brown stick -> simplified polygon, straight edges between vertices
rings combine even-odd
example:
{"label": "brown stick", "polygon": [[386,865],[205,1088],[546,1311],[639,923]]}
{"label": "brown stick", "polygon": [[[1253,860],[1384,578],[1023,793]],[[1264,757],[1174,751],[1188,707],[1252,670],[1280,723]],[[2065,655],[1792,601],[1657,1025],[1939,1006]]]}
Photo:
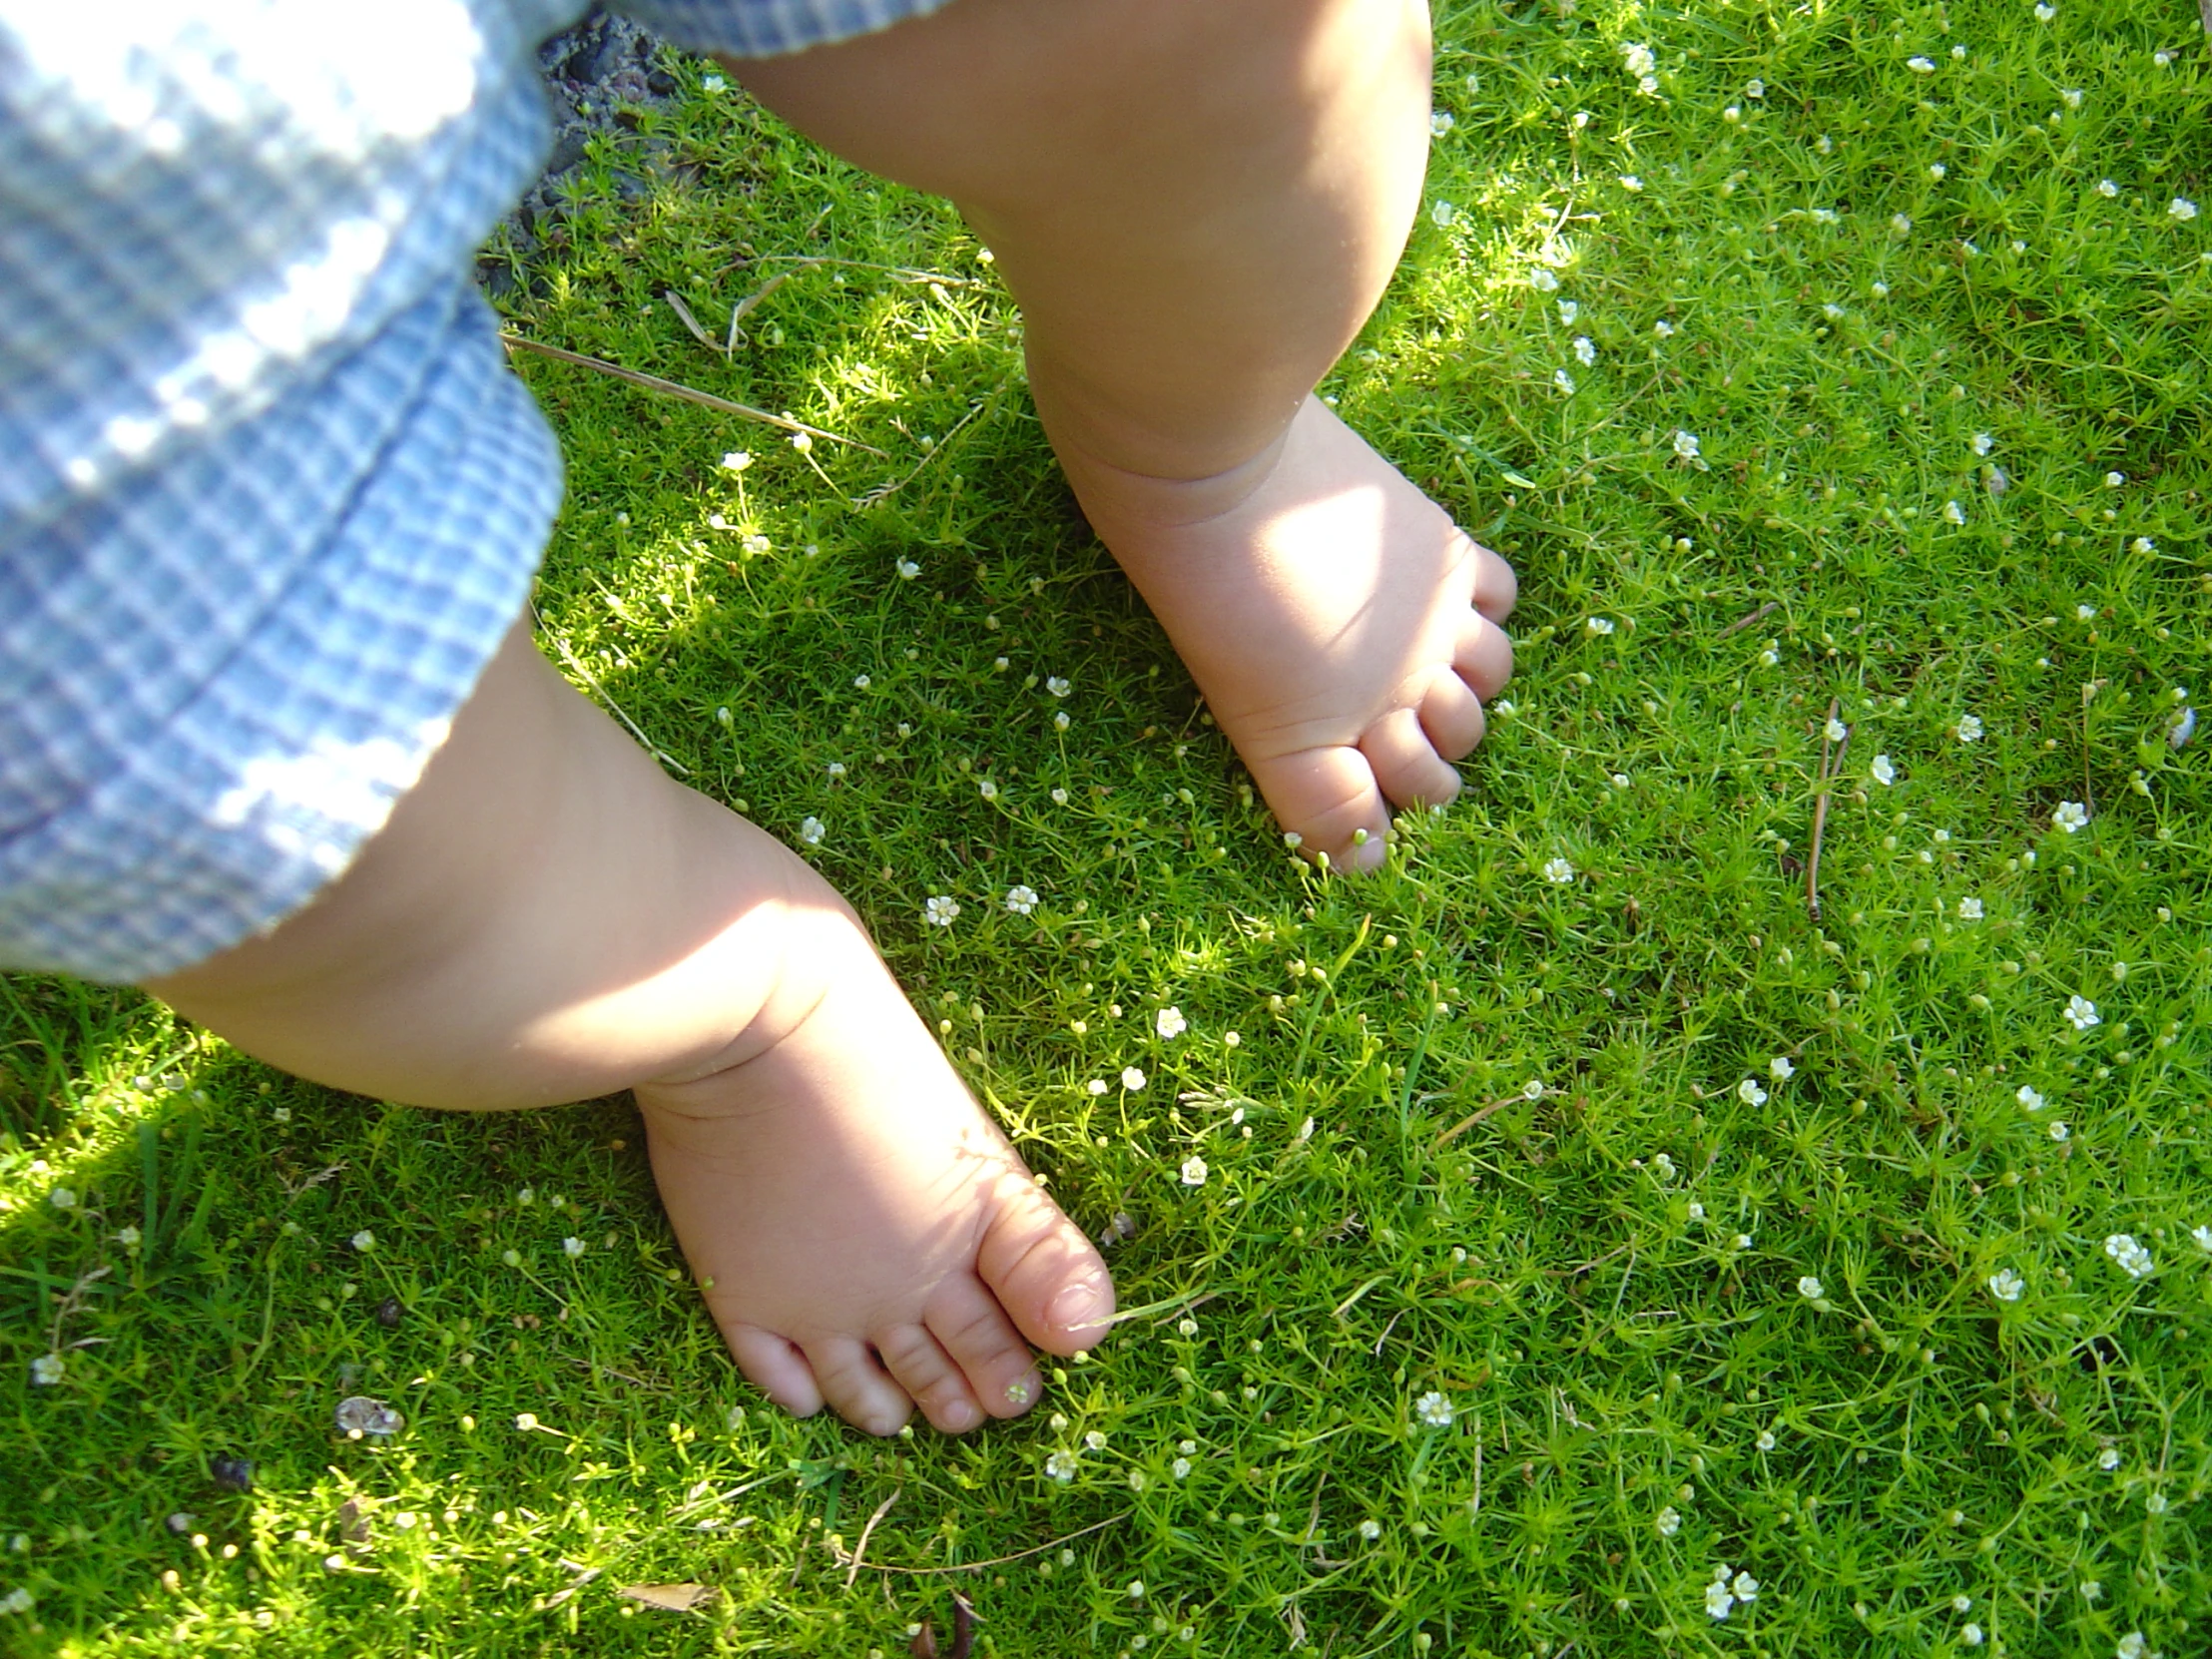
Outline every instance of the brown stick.
{"label": "brown stick", "polygon": [[709,408],[753,419],[793,432],[803,432],[888,459],[887,452],[857,440],[765,411],[750,405],[714,396],[665,378],[635,370],[503,331],[500,339],[511,349],[526,350],[579,366],[588,367],[633,384]]}
{"label": "brown stick", "polygon": [[1715,639],[1724,639],[1742,630],[1755,624],[1779,608],[1779,601],[1768,601],[1757,609],[1721,630]]}
{"label": "brown stick", "polygon": [[1127,1519],[1133,1511],[1125,1511],[1035,1547],[1009,1555],[968,1563],[930,1567],[914,1567],[865,1563],[866,1570],[887,1574],[895,1573],[913,1576],[928,1576],[963,1573],[1013,1562],[1061,1546],[1075,1539]]}
{"label": "brown stick", "polygon": [[856,1543],[847,1566],[846,1589],[851,1587],[862,1564],[862,1557],[870,1537],[876,1526],[901,1495],[902,1488],[895,1488],[876,1508],[866,1523]]}

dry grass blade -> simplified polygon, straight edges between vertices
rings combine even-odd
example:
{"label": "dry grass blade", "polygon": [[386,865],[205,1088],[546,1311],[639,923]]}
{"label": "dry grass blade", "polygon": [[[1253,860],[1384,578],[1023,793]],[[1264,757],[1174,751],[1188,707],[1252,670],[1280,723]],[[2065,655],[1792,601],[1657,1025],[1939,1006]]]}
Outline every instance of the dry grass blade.
{"label": "dry grass blade", "polygon": [[792,274],[784,273],[773,277],[761,287],[734,306],[730,318],[727,343],[724,348],[726,355],[733,354],[740,335],[740,322],[789,279]]}
{"label": "dry grass blade", "polygon": [[[865,1570],[886,1574],[899,1574],[911,1576],[935,1576],[972,1572],[1021,1560],[1061,1546],[1076,1539],[1128,1519],[1133,1511],[1124,1511],[1026,1550],[998,1557],[972,1562],[930,1567],[914,1567],[865,1563]],[[853,1557],[837,1554],[839,1564],[849,1564]]]}
{"label": "dry grass blade", "polygon": [[679,319],[702,344],[727,356],[730,348],[718,345],[699,322],[680,295],[673,289],[664,289],[663,297]]}
{"label": "dry grass blade", "polygon": [[981,414],[994,405],[1008,384],[1003,378],[983,400],[975,404],[904,475],[893,481],[876,487],[851,502],[855,510],[872,507],[902,489],[939,457],[948,450],[954,437]]}
{"label": "dry grass blade", "polygon": [[855,1544],[848,1562],[845,1583],[849,1590],[861,1567],[865,1549],[875,1528],[901,1495],[902,1488],[896,1488],[877,1506],[864,1526]]}
{"label": "dry grass blade", "polygon": [[501,339],[510,349],[520,349],[605,373],[630,383],[712,409],[752,419],[789,431],[802,432],[888,459],[887,452],[861,441],[784,417],[753,406],[709,394],[668,379],[525,338],[510,332],[502,332]]}
{"label": "dry grass blade", "polygon": [[1740,618],[1719,632],[1715,639],[1725,639],[1744,629],[1754,625],[1779,608],[1779,601],[1768,601],[1752,612]]}
{"label": "dry grass blade", "polygon": [[1836,726],[1840,705],[1840,698],[1833,698],[1823,728],[1823,748],[1821,768],[1807,867],[1807,899],[1811,918],[1817,925],[1822,917],[1819,893],[1819,873],[1832,781],[1842,764],[1842,757],[1851,737],[1847,727],[1843,740],[1832,743],[1828,733]]}
{"label": "dry grass blade", "polygon": [[642,1584],[619,1587],[616,1592],[619,1597],[664,1610],[680,1612],[694,1611],[713,1602],[719,1593],[711,1585],[688,1583]]}

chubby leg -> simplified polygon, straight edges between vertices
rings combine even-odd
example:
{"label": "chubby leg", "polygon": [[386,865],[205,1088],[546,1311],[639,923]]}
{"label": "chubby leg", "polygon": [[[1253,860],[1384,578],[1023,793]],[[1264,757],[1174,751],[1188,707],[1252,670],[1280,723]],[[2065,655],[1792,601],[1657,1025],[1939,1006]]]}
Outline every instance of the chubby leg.
{"label": "chubby leg", "polygon": [[1441,802],[1457,791],[1451,767],[1482,735],[1480,703],[1510,673],[1510,648],[1498,627],[1514,599],[1513,576],[1310,394],[1361,324],[1395,265],[1419,195],[1427,139],[1429,42],[1420,0],[958,0],[943,11],[862,41],[730,68],[792,123],[860,165],[954,199],[992,248],[1024,313],[1032,390],[1050,436],[1091,522],[1156,611],[1286,829],[1355,867],[1380,860],[1389,802]]}
{"label": "chubby leg", "polygon": [[1026,1342],[1063,1354],[1096,1342],[1113,1305],[1105,1268],[1082,1234],[1048,1201],[949,1068],[845,904],[797,857],[743,820],[674,782],[546,665],[518,626],[458,719],[449,741],[349,872],[276,930],[146,988],[259,1058],[335,1087],[442,1109],[518,1109],[634,1088],[669,1216],[740,1368],[778,1402],[805,1415],[826,1402],[869,1432],[894,1432],[916,1401],[936,1426],[956,1431],[1028,1408],[1042,1393]]}

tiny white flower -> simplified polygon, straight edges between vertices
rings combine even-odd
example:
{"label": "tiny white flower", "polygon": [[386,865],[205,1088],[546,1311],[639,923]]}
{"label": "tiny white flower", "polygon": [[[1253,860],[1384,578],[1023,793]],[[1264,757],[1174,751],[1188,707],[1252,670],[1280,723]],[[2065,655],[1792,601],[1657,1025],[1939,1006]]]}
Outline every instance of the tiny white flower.
{"label": "tiny white flower", "polygon": [[832,761],[827,765],[826,771],[829,778],[832,780],[839,780],[846,776],[847,769],[842,762]]}
{"label": "tiny white flower", "polygon": [[514,1420],[516,1429],[523,1432],[535,1431],[539,1426],[539,1419],[531,1412],[525,1411],[517,1414]]}
{"label": "tiny white flower", "polygon": [[2122,1233],[2108,1236],[2104,1242],[2104,1253],[2131,1278],[2141,1279],[2153,1272],[2154,1264],[2151,1254],[2130,1235]]}
{"label": "tiny white flower", "polygon": [[1598,616],[1586,617],[1585,628],[1587,633],[1593,636],[1611,636],[1616,630],[1616,625],[1611,619]]}
{"label": "tiny white flower", "polygon": [[2114,181],[2107,178],[2099,181],[2095,188],[2096,194],[2102,198],[2109,199],[2117,198],[2119,189]]}
{"label": "tiny white flower", "polygon": [[1579,306],[1577,301],[1570,299],[1562,299],[1557,302],[1558,315],[1563,326],[1572,326],[1579,314]]}
{"label": "tiny white flower", "polygon": [[1943,163],[1931,163],[1928,170],[1931,179],[1936,182],[1941,182],[1947,175],[1947,169]]}
{"label": "tiny white flower", "polygon": [[74,1210],[78,1204],[78,1196],[74,1190],[64,1186],[56,1186],[49,1191],[48,1200],[51,1207],[57,1211],[68,1212]]}
{"label": "tiny white flower", "polygon": [[11,1614],[19,1614],[29,1611],[34,1604],[34,1599],[30,1591],[26,1588],[19,1586],[0,1599],[0,1613]]}
{"label": "tiny white flower", "polygon": [[2140,1631],[2131,1631],[2121,1637],[2115,1651],[2115,1659],[2142,1659],[2146,1645],[2146,1639]]}
{"label": "tiny white flower", "polygon": [[1673,434],[1672,445],[1674,453],[1678,458],[1688,461],[1698,460],[1701,455],[1700,439],[1686,430],[1678,429]]}
{"label": "tiny white flower", "polygon": [[1155,1018],[1156,1031],[1163,1040],[1172,1040],[1187,1031],[1187,1021],[1178,1006],[1170,1005],[1159,1009]]}
{"label": "tiny white flower", "polygon": [[1070,718],[1066,711],[1056,711],[1053,717],[1053,724],[1056,730],[1064,732],[1070,728]]}
{"label": "tiny white flower", "polygon": [[2070,996],[2063,1015],[2076,1031],[2084,1031],[2101,1023],[2101,1017],[2094,1002],[2076,993]]}
{"label": "tiny white flower", "polygon": [[1969,744],[1978,741],[1984,734],[1983,724],[1978,717],[1971,714],[1960,715],[1952,730],[1958,743]]}
{"label": "tiny white flower", "polygon": [[2212,1225],[2201,1225],[2193,1229],[2190,1236],[2200,1250],[2208,1254],[2212,1254]]}
{"label": "tiny white flower", "polygon": [[960,907],[956,899],[948,895],[933,895],[927,898],[925,905],[925,919],[930,923],[938,926],[949,927],[960,912]]}
{"label": "tiny white flower", "polygon": [[1984,1633],[1978,1624],[1969,1622],[1961,1627],[1959,1634],[1961,1645],[1968,1647],[1978,1647],[1984,1641]]}
{"label": "tiny white flower", "polygon": [[2097,1460],[2098,1469],[2108,1472],[2115,1470],[2119,1467],[2122,1460],[2121,1454],[2115,1446],[2108,1445],[2100,1450]]}
{"label": "tiny white flower", "polygon": [[1184,1456],[1178,1456],[1171,1465],[1171,1473],[1175,1479],[1180,1480],[1187,1478],[1192,1468],[1192,1464],[1189,1458]]}
{"label": "tiny white flower", "polygon": [[1655,1519],[1655,1529],[1662,1538],[1673,1537],[1679,1530],[1682,1518],[1679,1511],[1670,1505],[1661,1509]]}
{"label": "tiny white flower", "polygon": [[2046,1098],[2031,1085],[2023,1084],[2016,1090],[2015,1099],[2022,1108],[2030,1112],[2040,1111],[2046,1104]]}
{"label": "tiny white flower", "polygon": [[1737,1602],[1747,1604],[1756,1600],[1760,1589],[1759,1581],[1746,1572],[1739,1572],[1734,1579],[1732,1586]]}
{"label": "tiny white flower", "polygon": [[740,450],[724,453],[720,463],[722,469],[738,472],[748,469],[754,460],[750,452]]}
{"label": "tiny white flower", "polygon": [[2038,4],[2033,9],[2033,14],[2039,22],[2047,23],[2056,17],[2056,8],[2046,0],[2038,0]]}
{"label": "tiny white flower", "polygon": [[1047,1456],[1044,1466],[1046,1474],[1055,1481],[1062,1483],[1071,1482],[1077,1471],[1077,1460],[1073,1453],[1058,1449]]}
{"label": "tiny white flower", "polygon": [[894,568],[897,575],[901,580],[912,581],[920,575],[919,564],[903,558],[896,561]]}
{"label": "tiny white flower", "polygon": [[1621,176],[1619,180],[1621,188],[1630,193],[1637,193],[1642,191],[1644,187],[1639,176],[1631,174]]}
{"label": "tiny white flower", "polygon": [[1749,1249],[1754,1241],[1749,1234],[1739,1233],[1734,1235],[1731,1241],[1732,1248],[1739,1250]]}
{"label": "tiny white flower", "polygon": [[2171,201],[2168,211],[2170,216],[2178,222],[2186,222],[2194,220],[2198,214],[2197,206],[2188,199],[2177,197]]}
{"label": "tiny white flower", "polygon": [[1832,322],[1841,322],[1847,314],[1845,307],[1840,304],[1830,301],[1823,304],[1823,314]]}
{"label": "tiny white flower", "polygon": [[30,1380],[35,1386],[54,1386],[62,1381],[65,1371],[65,1365],[61,1356],[52,1353],[34,1358],[29,1368]]}
{"label": "tiny white flower", "polygon": [[1816,225],[1831,226],[1840,223],[1840,216],[1835,210],[1827,208],[1816,208],[1809,211],[1808,216]]}
{"label": "tiny white flower", "polygon": [[2153,53],[2153,62],[2155,66],[2162,69],[2169,67],[2174,60],[2175,54],[2165,49],[2159,49]]}
{"label": "tiny white flower", "polygon": [[[1653,328],[1654,334],[1661,339],[1672,338],[1676,332],[1676,327],[1668,320],[1663,318],[1655,321]],[[1677,447],[1677,452],[1680,453],[1679,436],[1678,434]]]}
{"label": "tiny white flower", "polygon": [[1575,381],[1569,371],[1562,367],[1554,371],[1553,382],[1556,389],[1564,395],[1572,395],[1577,389]]}
{"label": "tiny white flower", "polygon": [[1047,678],[1045,686],[1049,694],[1056,698],[1065,698],[1070,694],[1072,687],[1069,679],[1059,676],[1052,676]]}
{"label": "tiny white flower", "polygon": [[1091,1079],[1085,1084],[1086,1092],[1093,1096],[1102,1096],[1108,1092],[1110,1085],[1102,1079]]}
{"label": "tiny white flower", "polygon": [[1755,1448],[1765,1453],[1774,1450],[1777,1444],[1777,1437],[1771,1429],[1763,1429],[1755,1439]]}
{"label": "tiny white flower", "polygon": [[986,778],[979,782],[978,787],[981,800],[990,801],[997,799],[999,792],[998,788],[993,780]]}
{"label": "tiny white flower", "polygon": [[1990,1276],[1986,1283],[1992,1298],[2005,1303],[2017,1303],[2025,1291],[2025,1282],[2017,1272],[2009,1268],[2004,1268]]}
{"label": "tiny white flower", "polygon": [[1936,67],[1933,60],[1921,55],[1914,55],[1907,60],[1907,67],[1916,73],[1925,75],[1934,73]]}
{"label": "tiny white flower", "polygon": [[1381,1538],[1382,1532],[1381,1523],[1371,1517],[1360,1521],[1357,1531],[1361,1539],[1372,1542]]}
{"label": "tiny white flower", "polygon": [[1966,513],[1961,503],[1954,499],[1946,501],[1941,513],[1945,520],[1955,526],[1963,526],[1966,522]]}
{"label": "tiny white flower", "polygon": [[374,1248],[375,1240],[372,1232],[365,1229],[355,1233],[349,1241],[352,1248],[358,1252],[366,1253]]}
{"label": "tiny white flower", "polygon": [[1870,764],[1870,775],[1877,784],[1886,787],[1894,785],[1897,774],[1894,763],[1887,754],[1878,754]]}
{"label": "tiny white flower", "polygon": [[1891,221],[1891,226],[1893,233],[1901,237],[1909,234],[1913,228],[1913,222],[1909,216],[1901,212],[1894,215]]}
{"label": "tiny white flower", "polygon": [[1455,125],[1454,118],[1449,112],[1439,110],[1431,112],[1430,129],[1432,137],[1441,138],[1450,132]]}
{"label": "tiny white flower", "polygon": [[2070,1132],[2068,1127],[2063,1121],[2051,1123],[2048,1127],[2049,1138],[2055,1142],[2064,1142],[2068,1140]]}
{"label": "tiny white flower", "polygon": [[1809,1300],[1819,1300],[1824,1294],[1823,1283],[1815,1276],[1807,1275],[1798,1280],[1797,1287],[1799,1294]]}
{"label": "tiny white flower", "polygon": [[2094,620],[2099,614],[2097,607],[2085,603],[2081,603],[2076,606],[2076,620],[2086,623]]}
{"label": "tiny white flower", "polygon": [[2055,828],[2069,834],[2077,831],[2087,824],[2088,816],[2082,804],[2064,800],[2053,813],[2052,823]]}
{"label": "tiny white flower", "polygon": [[1132,1579],[1127,1587],[1127,1594],[1131,1600],[1142,1600],[1146,1594],[1146,1587],[1142,1580]]}
{"label": "tiny white flower", "polygon": [[2156,544],[2152,539],[2146,536],[2138,536],[2131,541],[2129,545],[2130,551],[2139,555],[2148,555],[2154,553],[2156,549]]}
{"label": "tiny white flower", "polygon": [[142,1242],[141,1230],[135,1225],[127,1225],[114,1236],[117,1242],[127,1249],[136,1249]]}
{"label": "tiny white flower", "polygon": [[1593,341],[1587,336],[1575,336],[1572,348],[1578,361],[1586,367],[1594,365],[1597,354]]}
{"label": "tiny white flower", "polygon": [[1980,898],[1967,894],[1959,899],[1956,912],[1961,920],[1973,921],[1984,918],[1984,905]]}
{"label": "tiny white flower", "polygon": [[1796,1068],[1793,1061],[1787,1056],[1774,1056],[1769,1063],[1769,1075],[1777,1083],[1786,1082],[1795,1074]]}
{"label": "tiny white flower", "polygon": [[1762,651],[1759,660],[1763,666],[1772,667],[1777,666],[1780,661],[1779,651],[1772,642]]}
{"label": "tiny white flower", "polygon": [[1706,1213],[1704,1206],[1699,1202],[1693,1201],[1689,1204],[1687,1212],[1688,1218],[1692,1223],[1703,1223]]}
{"label": "tiny white flower", "polygon": [[1050,792],[1050,799],[1058,806],[1066,806],[1070,799],[1068,792],[1063,788],[1056,788]]}
{"label": "tiny white flower", "polygon": [[1542,871],[1545,878],[1555,884],[1570,884],[1576,877],[1575,867],[1564,856],[1555,856],[1546,862]]}
{"label": "tiny white flower", "polygon": [[1886,282],[1878,280],[1871,284],[1870,291],[1873,296],[1879,298],[1887,298],[1891,290]]}
{"label": "tiny white flower", "polygon": [[2165,1512],[2168,1506],[2168,1500],[2163,1492],[2152,1491],[2145,1500],[2146,1511],[2153,1516]]}
{"label": "tiny white flower", "polygon": [[1639,43],[1623,43],[1619,49],[1624,59],[1624,66],[1628,74],[1639,77],[1653,74],[1657,68],[1655,56],[1647,45]]}
{"label": "tiny white flower", "polygon": [[1004,905],[1009,912],[1022,915],[1030,915],[1038,904],[1038,895],[1034,889],[1024,884],[1018,884],[1009,888],[1005,896]]}
{"label": "tiny white flower", "polygon": [[1747,1078],[1739,1083],[1736,1093],[1746,1104],[1756,1107],[1765,1104],[1769,1098],[1768,1091],[1761,1086],[1756,1079]]}
{"label": "tiny white flower", "polygon": [[820,844],[826,833],[826,825],[818,818],[810,816],[803,820],[800,830],[800,835],[803,841],[811,845]]}
{"label": "tiny white flower", "polygon": [[1449,1426],[1454,1419],[1455,1410],[1447,1396],[1437,1390],[1429,1390],[1418,1397],[1414,1403],[1414,1415],[1425,1426],[1439,1428]]}
{"label": "tiny white flower", "polygon": [[1540,292],[1549,293],[1556,293],[1560,286],[1558,277],[1549,268],[1537,267],[1531,273],[1529,279],[1531,287]]}
{"label": "tiny white flower", "polygon": [[1732,1611],[1735,1599],[1724,1579],[1715,1581],[1707,1586],[1705,1593],[1705,1604],[1710,1617],[1716,1621],[1725,1621]]}
{"label": "tiny white flower", "polygon": [[1973,435],[1970,441],[1971,452],[1978,457],[1985,457],[1991,452],[1994,442],[1992,435],[1986,432],[1980,432]]}
{"label": "tiny white flower", "polygon": [[1523,1086],[1520,1092],[1523,1098],[1532,1101],[1541,1100],[1545,1093],[1545,1084],[1539,1079],[1531,1078]]}
{"label": "tiny white flower", "polygon": [[564,1238],[562,1246],[564,1253],[572,1259],[581,1257],[585,1253],[586,1247],[585,1242],[580,1237],[570,1236]]}
{"label": "tiny white flower", "polygon": [[1825,738],[1832,743],[1842,743],[1849,737],[1849,727],[1838,718],[1831,716],[1827,721],[1823,729]]}
{"label": "tiny white flower", "polygon": [[1140,1092],[1146,1087],[1147,1081],[1145,1073],[1139,1068],[1132,1066],[1124,1069],[1119,1076],[1122,1087],[1130,1092]]}

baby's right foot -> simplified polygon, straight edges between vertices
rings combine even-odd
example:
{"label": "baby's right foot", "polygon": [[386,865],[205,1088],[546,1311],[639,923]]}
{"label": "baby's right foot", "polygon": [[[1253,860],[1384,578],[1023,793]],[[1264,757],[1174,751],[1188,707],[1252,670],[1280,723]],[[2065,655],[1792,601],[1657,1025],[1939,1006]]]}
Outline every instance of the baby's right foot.
{"label": "baby's right foot", "polygon": [[917,1403],[934,1426],[952,1433],[1027,1410],[1043,1393],[1029,1344],[1062,1356],[1096,1345],[1114,1308],[1110,1278],[1096,1250],[1041,1189],[950,1068],[848,909],[811,870],[749,825],[750,855],[788,862],[781,983],[740,1044],[738,1061],[699,1078],[637,1087],[661,1197],[739,1368],[777,1403],[803,1416],[827,1404],[875,1435],[894,1433]]}

